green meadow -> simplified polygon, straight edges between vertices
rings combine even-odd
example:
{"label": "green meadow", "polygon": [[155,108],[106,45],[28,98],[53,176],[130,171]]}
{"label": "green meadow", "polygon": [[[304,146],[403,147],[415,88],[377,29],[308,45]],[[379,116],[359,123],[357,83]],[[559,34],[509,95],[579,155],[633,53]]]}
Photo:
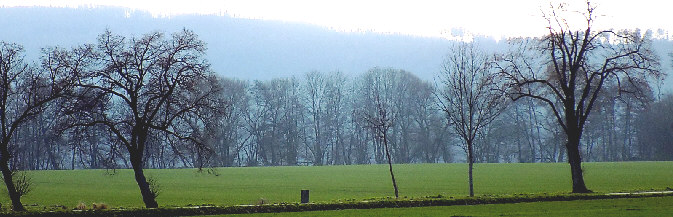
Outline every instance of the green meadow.
{"label": "green meadow", "polygon": [[[360,200],[394,196],[387,165],[312,166],[281,167],[216,168],[217,176],[193,169],[178,169],[146,170],[147,175],[157,180],[161,190],[158,200],[159,205],[165,207],[209,204],[218,205],[229,205],[286,202],[300,202],[300,189],[309,189],[311,202],[346,200]],[[112,207],[144,207],[131,170],[118,170],[112,175],[107,170],[59,170],[55,171],[30,171],[34,190],[21,199],[28,209],[62,205],[71,208],[80,203],[105,203]],[[569,164],[563,163],[518,164],[475,164],[475,194],[480,195],[497,195],[527,193],[548,193],[569,192],[571,188]],[[648,190],[653,189],[662,190],[673,186],[673,162],[613,162],[609,163],[584,163],[585,179],[588,187],[597,192],[614,192]],[[467,196],[467,164],[406,164],[393,165],[401,197],[421,197],[441,194],[445,196]],[[3,185],[0,203],[6,206],[9,202]]]}

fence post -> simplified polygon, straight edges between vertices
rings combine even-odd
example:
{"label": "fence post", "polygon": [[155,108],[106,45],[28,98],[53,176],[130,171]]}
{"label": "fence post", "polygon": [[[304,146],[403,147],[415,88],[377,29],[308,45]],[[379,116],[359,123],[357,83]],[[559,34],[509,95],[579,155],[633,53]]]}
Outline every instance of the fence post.
{"label": "fence post", "polygon": [[308,203],[309,201],[309,190],[301,190],[301,203]]}

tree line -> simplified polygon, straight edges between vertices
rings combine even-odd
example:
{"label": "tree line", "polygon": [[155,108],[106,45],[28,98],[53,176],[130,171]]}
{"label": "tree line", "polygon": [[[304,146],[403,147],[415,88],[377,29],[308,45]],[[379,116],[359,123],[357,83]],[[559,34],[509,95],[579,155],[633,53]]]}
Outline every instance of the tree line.
{"label": "tree line", "polygon": [[[203,144],[208,144],[208,151],[177,146],[160,145],[166,138],[150,138],[145,157],[148,168],[308,165],[331,165],[384,163],[384,153],[376,142],[364,119],[365,111],[374,111],[373,91],[388,91],[387,100],[394,105],[396,124],[391,129],[390,143],[394,163],[417,163],[460,162],[462,144],[458,135],[451,130],[437,98],[435,84],[420,79],[408,71],[386,68],[375,68],[358,77],[350,78],[339,72],[310,72],[299,78],[279,78],[263,81],[248,81],[218,77],[216,82],[221,86],[220,101],[227,103],[216,117],[206,119],[204,123],[182,126],[196,128],[192,135],[201,139]],[[653,132],[666,129],[666,107],[671,107],[670,96],[655,98],[652,91],[647,99],[637,99],[627,95],[618,96],[617,90],[608,90],[599,96],[596,112],[591,117],[585,133],[592,135],[585,138],[581,149],[587,161],[671,160],[661,149],[665,148],[666,134]],[[66,135],[56,130],[65,118],[54,105],[29,120],[15,131],[11,163],[14,168],[23,170],[68,169],[131,168],[123,152],[114,147],[106,129],[100,127],[72,130]],[[563,147],[564,137],[543,105],[533,100],[522,100],[511,104],[481,132],[475,135],[475,162],[562,162],[566,159]],[[386,89],[373,83],[385,81]]]}
{"label": "tree line", "polygon": [[84,44],[70,48],[54,47],[43,48],[38,62],[25,61],[21,45],[0,42],[0,118],[1,122],[0,167],[14,210],[24,210],[19,198],[26,193],[25,177],[18,170],[63,169],[132,168],[146,207],[157,207],[156,179],[144,175],[143,168],[207,168],[239,166],[332,165],[388,163],[397,195],[392,163],[440,163],[463,162],[462,155],[469,164],[470,195],[474,195],[472,184],[472,164],[481,162],[570,162],[574,192],[588,192],[582,177],[581,161],[673,160],[671,141],[673,96],[655,94],[649,84],[666,76],[659,69],[658,57],[652,52],[650,32],[630,31],[592,31],[595,8],[587,2],[585,27],[573,28],[558,16],[567,16],[564,5],[556,6],[545,17],[549,22],[549,34],[545,37],[510,39],[507,53],[494,53],[481,50],[477,44],[458,42],[452,47],[434,81],[426,81],[403,69],[376,67],[356,76],[348,76],[341,72],[312,71],[296,77],[249,81],[224,77],[212,71],[205,57],[206,44],[193,32],[185,29],[167,36],[160,32],[128,37],[104,31],[93,44]]}

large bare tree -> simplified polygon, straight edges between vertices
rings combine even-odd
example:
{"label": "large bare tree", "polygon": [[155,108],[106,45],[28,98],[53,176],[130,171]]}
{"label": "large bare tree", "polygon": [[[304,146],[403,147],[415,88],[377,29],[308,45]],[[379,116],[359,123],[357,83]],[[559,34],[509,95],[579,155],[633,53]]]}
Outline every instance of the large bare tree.
{"label": "large bare tree", "polygon": [[19,199],[26,190],[14,180],[15,172],[9,162],[13,156],[10,151],[15,141],[14,137],[21,126],[44,111],[49,103],[66,95],[72,87],[72,75],[71,70],[77,70],[72,66],[55,66],[50,64],[54,57],[52,53],[46,51],[43,59],[45,67],[36,67],[25,63],[22,46],[12,43],[0,42],[0,150],[0,167],[7,190],[12,203],[12,209],[16,211],[26,211]]}
{"label": "large bare tree", "polygon": [[[205,43],[199,39],[193,31],[183,30],[172,34],[167,40],[163,33],[157,32],[150,33],[138,38],[134,37],[128,38],[107,31],[99,36],[95,53],[90,60],[95,67],[79,75],[78,92],[87,97],[80,97],[71,104],[74,126],[86,127],[103,126],[110,132],[114,141],[126,150],[146,207],[153,208],[158,206],[156,199],[157,193],[144,174],[145,156],[149,140],[161,136],[169,137],[161,145],[169,145],[177,151],[174,144],[186,144],[203,145],[190,130],[197,126],[204,126],[203,122],[195,122],[203,108],[215,104],[210,101],[218,92],[216,80],[211,78],[212,73],[203,57],[206,49]],[[201,150],[208,147],[196,147]]]}
{"label": "large bare tree", "polygon": [[660,76],[658,59],[651,49],[651,43],[649,35],[634,31],[594,30],[594,22],[598,16],[594,11],[596,7],[587,1],[580,13],[565,4],[552,5],[544,17],[548,22],[549,34],[541,38],[513,40],[516,50],[502,59],[498,64],[504,78],[510,81],[510,93],[513,100],[528,98],[537,99],[551,109],[557,122],[566,134],[566,149],[571,169],[573,192],[579,193],[590,192],[585,185],[581,165],[580,142],[588,118],[595,106],[602,90],[609,84],[617,85],[616,91],[641,92],[642,85],[653,76]]}
{"label": "large bare tree", "polygon": [[469,185],[470,196],[474,196],[473,177],[474,151],[474,143],[477,136],[503,109],[507,98],[503,88],[503,82],[499,81],[497,74],[492,65],[492,57],[477,49],[474,44],[460,43],[452,48],[443,65],[440,78],[443,89],[438,92],[439,101],[441,108],[445,113],[449,123],[455,132],[462,140],[467,153]]}

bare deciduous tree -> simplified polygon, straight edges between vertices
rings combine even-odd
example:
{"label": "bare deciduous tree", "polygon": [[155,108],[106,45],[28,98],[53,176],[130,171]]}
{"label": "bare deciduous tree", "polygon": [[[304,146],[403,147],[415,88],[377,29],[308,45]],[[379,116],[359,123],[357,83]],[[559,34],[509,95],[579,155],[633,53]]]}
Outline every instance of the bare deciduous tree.
{"label": "bare deciduous tree", "polygon": [[391,90],[396,87],[396,82],[400,82],[395,76],[407,72],[390,69],[373,68],[365,76],[362,96],[366,98],[367,105],[363,106],[360,112],[367,127],[372,131],[372,135],[375,142],[383,145],[383,152],[386,158],[388,164],[394,190],[395,197],[399,198],[399,192],[392,165],[391,151],[389,143],[390,129],[394,126],[398,113],[394,108],[394,98],[395,92]]}
{"label": "bare deciduous tree", "polygon": [[[569,10],[567,4],[551,5],[551,11],[543,16],[548,22],[549,34],[543,38],[515,40],[514,45],[518,50],[507,56],[498,64],[504,78],[510,81],[510,92],[513,100],[528,98],[539,100],[548,107],[567,136],[566,148],[572,176],[573,192],[578,193],[590,192],[584,182],[581,165],[580,146],[583,130],[601,92],[608,83],[615,83],[618,91],[641,92],[641,83],[653,76],[661,76],[657,57],[650,48],[651,41],[649,35],[644,35],[637,31],[594,30],[593,25],[597,16],[594,11],[596,7],[587,2],[585,9],[580,12]],[[625,90],[627,83],[636,84]],[[567,20],[582,20],[573,24]],[[573,25],[585,25],[580,28]]]}
{"label": "bare deciduous tree", "polygon": [[218,91],[211,83],[209,65],[203,58],[206,48],[204,42],[198,39],[196,34],[188,30],[183,30],[172,34],[171,39],[165,39],[164,34],[159,32],[150,33],[138,38],[126,38],[107,31],[99,36],[96,52],[90,60],[95,68],[79,75],[78,87],[81,93],[87,93],[94,97],[80,97],[72,103],[71,114],[77,115],[71,120],[77,127],[103,126],[110,132],[115,142],[126,150],[145,204],[149,208],[157,208],[156,195],[144,173],[146,148],[149,140],[160,135],[173,139],[159,145],[165,145],[181,143],[202,145],[189,131],[194,124],[194,118],[203,107],[211,105],[209,98],[214,96]]}
{"label": "bare deciduous tree", "polygon": [[383,143],[385,153],[394,189],[394,193],[396,198],[400,197],[399,196],[397,183],[394,174],[393,170],[392,163],[388,141],[389,130],[393,125],[394,121],[393,119],[394,117],[391,111],[391,108],[382,101],[380,94],[375,93],[374,96],[375,112],[365,115],[365,119],[374,133],[376,139]]}
{"label": "bare deciduous tree", "polygon": [[470,196],[474,196],[473,177],[474,149],[475,137],[503,110],[507,98],[503,89],[504,86],[493,69],[491,58],[472,44],[461,43],[452,48],[443,65],[440,79],[443,89],[439,91],[438,95],[441,108],[445,113],[449,123],[463,141],[469,167],[468,171]]}
{"label": "bare deciduous tree", "polygon": [[324,74],[316,71],[306,73],[305,77],[306,81],[305,81],[307,96],[307,104],[310,122],[311,122],[310,130],[312,131],[311,136],[313,141],[313,145],[308,146],[313,156],[313,165],[323,165],[327,153],[326,122],[326,101],[329,100],[326,96],[327,92],[327,79]]}
{"label": "bare deciduous tree", "polygon": [[261,164],[266,165],[297,165],[299,144],[303,137],[302,124],[304,123],[303,104],[300,103],[299,90],[299,82],[293,78],[291,79],[273,79],[269,81],[255,81],[251,91],[252,104],[246,118],[248,130],[252,136],[252,141],[247,150],[248,164],[255,165]]}
{"label": "bare deciduous tree", "polygon": [[334,72],[326,73],[313,71],[306,74],[304,83],[305,97],[304,103],[307,110],[307,128],[309,132],[306,139],[314,144],[307,146],[311,153],[314,165],[335,164],[343,164],[346,150],[343,139],[344,117],[343,119],[345,77],[341,72]]}
{"label": "bare deciduous tree", "polygon": [[46,68],[36,68],[24,62],[23,49],[20,45],[4,42],[0,42],[0,125],[1,129],[0,146],[0,167],[9,196],[12,202],[12,209],[16,211],[26,211],[20,201],[20,197],[28,191],[24,182],[15,182],[15,180],[25,180],[20,178],[13,178],[17,173],[11,169],[10,160],[12,156],[10,149],[14,141],[13,137],[17,134],[17,130],[26,122],[42,113],[47,105],[51,102],[67,94],[72,86],[72,73],[73,67],[67,66],[52,67],[48,64],[52,57],[47,51],[44,58]]}
{"label": "bare deciduous tree", "polygon": [[207,139],[213,148],[217,155],[216,165],[226,167],[233,166],[237,159],[239,167],[242,162],[241,155],[243,147],[249,141],[252,136],[245,131],[244,118],[247,114],[249,105],[249,97],[246,92],[248,86],[248,82],[242,80],[222,78],[218,79],[222,87],[222,92],[219,97],[224,101],[226,107],[222,109],[220,116],[216,116],[211,122],[211,126],[206,128],[206,131],[212,131],[212,135]]}

